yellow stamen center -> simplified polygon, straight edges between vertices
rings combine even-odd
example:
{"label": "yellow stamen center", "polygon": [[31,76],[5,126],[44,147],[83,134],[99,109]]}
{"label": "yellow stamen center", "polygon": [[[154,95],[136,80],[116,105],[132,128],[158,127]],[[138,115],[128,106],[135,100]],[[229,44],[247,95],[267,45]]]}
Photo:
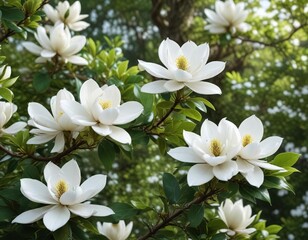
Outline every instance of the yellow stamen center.
{"label": "yellow stamen center", "polygon": [[68,184],[63,180],[59,180],[55,187],[56,189],[56,195],[59,199],[68,189]]}
{"label": "yellow stamen center", "polygon": [[220,141],[216,139],[212,139],[214,140],[211,140],[210,145],[210,149],[212,153],[215,157],[220,156],[222,151],[222,145]]}
{"label": "yellow stamen center", "polygon": [[181,69],[185,71],[188,69],[188,61],[186,57],[182,55],[183,56],[179,56],[176,60],[176,65],[178,69]]}
{"label": "yellow stamen center", "polygon": [[253,140],[251,135],[250,134],[246,134],[242,139],[242,143],[243,147],[244,147],[249,144],[252,143]]}
{"label": "yellow stamen center", "polygon": [[107,109],[112,107],[112,102],[109,100],[104,100],[106,101],[100,100],[99,103],[101,106],[103,110]]}

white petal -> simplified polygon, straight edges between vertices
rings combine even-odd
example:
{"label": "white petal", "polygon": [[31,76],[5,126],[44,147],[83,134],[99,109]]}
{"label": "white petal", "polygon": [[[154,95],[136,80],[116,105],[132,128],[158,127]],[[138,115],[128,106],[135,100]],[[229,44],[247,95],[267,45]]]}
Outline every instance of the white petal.
{"label": "white petal", "polygon": [[250,160],[249,162],[254,165],[265,169],[272,170],[283,170],[285,169],[278,166],[265,162],[267,161],[255,160]]}
{"label": "white petal", "polygon": [[45,126],[51,129],[59,129],[59,127],[57,123],[53,117],[47,109],[42,105],[38,103],[34,102],[30,102],[28,105],[28,112],[31,118],[40,125],[43,126]]}
{"label": "white petal", "polygon": [[169,151],[168,152],[169,155],[175,159],[181,161],[181,162],[196,163],[204,163],[204,160],[199,157],[192,149],[193,148],[185,147],[178,147],[173,149],[172,149]]}
{"label": "white petal", "polygon": [[224,163],[217,166],[213,167],[213,172],[216,178],[223,181],[226,181],[232,178],[233,176],[237,174],[238,170],[237,165],[235,162],[235,161],[230,160],[225,162]]}
{"label": "white petal", "polygon": [[40,134],[42,135],[35,136],[28,140],[27,143],[28,144],[40,144],[45,143],[51,140],[56,137],[56,135],[50,134]]}
{"label": "white petal", "polygon": [[[187,61],[191,64],[189,65],[194,65],[192,61],[194,61],[194,57],[192,57],[193,53],[197,51],[195,50],[199,47],[192,41],[188,41],[186,42],[181,46],[181,51],[182,49],[183,55],[190,61]],[[200,61],[200,58],[199,59]]]}
{"label": "white petal", "polygon": [[190,63],[189,71],[192,73],[199,70],[201,66],[205,64],[207,62],[209,55],[209,45],[206,43],[200,45],[194,49],[191,57],[189,61]]}
{"label": "white petal", "polygon": [[42,56],[40,57],[47,58],[51,58],[55,56],[56,54],[56,52],[49,50],[43,49],[45,50],[42,50],[40,54]]}
{"label": "white petal", "polygon": [[47,186],[45,185],[41,182],[37,180],[33,179],[24,178],[20,180],[21,182],[21,191],[24,196],[30,200],[34,202],[46,204],[56,204],[57,202],[53,199],[48,190]]}
{"label": "white petal", "polygon": [[44,224],[48,230],[53,231],[54,231],[60,228],[66,224],[70,218],[70,212],[67,208],[67,207],[60,205],[56,205],[56,207],[50,210],[44,215],[43,220]]}
{"label": "white petal", "polygon": [[170,66],[176,62],[176,58],[178,57],[181,52],[181,49],[179,45],[174,41],[168,38],[166,40],[166,45],[168,50],[169,62],[169,66]]}
{"label": "white petal", "polygon": [[13,124],[9,127],[1,130],[5,133],[8,134],[14,134],[20,131],[26,127],[27,125],[26,123],[22,122],[17,122]]}
{"label": "white petal", "polygon": [[161,61],[168,69],[168,50],[166,40],[163,40],[160,45],[158,50],[158,54]]}
{"label": "white petal", "polygon": [[254,142],[259,142],[262,140],[263,134],[263,125],[260,119],[258,118],[254,115],[251,116],[247,118],[240,124],[239,129],[241,136],[243,137],[246,135],[251,135],[253,143]]}
{"label": "white petal", "polygon": [[77,65],[88,65],[88,61],[85,59],[79,56],[74,55],[72,56],[71,56],[67,58],[66,58],[68,62],[70,62]]}
{"label": "white petal", "polygon": [[83,48],[86,43],[86,38],[85,36],[81,36],[77,35],[79,36],[75,36],[72,38],[71,39],[69,47],[65,49],[62,50],[64,51],[61,51],[61,55],[64,56],[71,56],[77,54]]}
{"label": "white petal", "polygon": [[210,181],[214,176],[212,171],[212,167],[210,165],[206,164],[196,164],[189,169],[187,177],[188,185],[191,186],[199,186]]}
{"label": "white petal", "polygon": [[192,82],[188,83],[185,83],[185,85],[193,91],[200,94],[209,95],[216,94],[220,94],[222,93],[220,88],[214,84],[207,82]]}
{"label": "white petal", "polygon": [[168,91],[164,86],[164,84],[168,81],[164,80],[156,80],[158,81],[151,82],[146,84],[142,86],[141,91],[147,93],[152,93],[152,94],[168,92]]}
{"label": "white petal", "polygon": [[46,165],[44,169],[44,176],[46,183],[47,181],[48,187],[54,186],[58,180],[58,179],[62,177],[62,173],[60,168],[52,162],[50,160]]}
{"label": "white petal", "polygon": [[61,170],[69,183],[73,188],[79,186],[81,181],[81,178],[80,169],[76,161],[77,160],[70,160],[70,161],[63,165],[61,169]]}
{"label": "white petal", "polygon": [[183,136],[185,141],[188,145],[188,146],[192,147],[193,146],[195,141],[197,140],[195,139],[199,139],[200,141],[200,136],[195,133],[187,131],[184,130],[183,132]]}
{"label": "white petal", "polygon": [[59,53],[59,54],[65,49],[69,46],[70,38],[71,37],[69,31],[65,31],[64,26],[63,24],[60,24],[51,29],[50,34],[50,40],[53,50]]}
{"label": "white petal", "polygon": [[93,211],[93,216],[101,217],[108,216],[114,214],[114,211],[110,208],[105,206],[93,204],[88,204],[88,206],[87,207],[92,209]]}
{"label": "white petal", "polygon": [[40,54],[43,49],[37,45],[31,42],[25,42],[21,44],[30,52],[36,55],[40,56]]}
{"label": "white petal", "polygon": [[82,105],[77,102],[73,101],[63,100],[61,102],[61,106],[62,108],[65,112],[71,119],[74,123],[79,124],[83,126],[91,126],[96,124],[96,122],[93,118],[86,110]]}
{"label": "white petal", "polygon": [[117,118],[119,113],[119,110],[114,108],[110,108],[112,109],[106,109],[100,112],[98,116],[100,123],[102,123],[104,125],[112,125]]}
{"label": "white petal", "polygon": [[170,81],[166,81],[165,85],[164,83],[164,88],[167,89],[168,92],[172,92],[177,91],[181,89],[185,86],[182,82],[179,82],[175,80],[168,80]]}
{"label": "white petal", "polygon": [[35,222],[43,218],[43,215],[50,209],[54,207],[53,205],[50,205],[46,206],[30,210],[27,211],[22,213],[15,218],[12,222],[13,223],[17,223],[26,224]]}
{"label": "white petal", "polygon": [[259,157],[260,158],[264,158],[270,156],[276,152],[282,144],[283,138],[274,136],[264,139],[260,144],[261,150]]}
{"label": "white petal", "polygon": [[106,184],[107,177],[105,176],[107,175],[98,174],[93,176],[92,176],[82,183],[81,186],[80,186],[85,194],[81,197],[84,199],[83,201],[87,200],[98,194],[99,192],[103,190]]}
{"label": "white petal", "polygon": [[102,136],[109,136],[107,135],[111,134],[112,130],[111,132],[110,126],[102,125],[104,124],[98,124],[93,126],[92,125],[92,129],[98,134]]}
{"label": "white petal", "polygon": [[216,23],[223,26],[228,26],[229,24],[230,23],[223,18],[218,15],[213,11],[208,9],[204,9],[205,13],[210,21],[211,22]]}
{"label": "white petal", "polygon": [[204,80],[215,77],[216,76],[224,70],[225,66],[225,62],[218,61],[215,61],[208,63],[201,68],[192,78],[192,81],[196,82],[199,81]]}
{"label": "white petal", "polygon": [[180,69],[177,69],[172,71],[173,76],[173,80],[174,79],[180,82],[188,82],[192,80],[192,74],[184,70]]}
{"label": "white petal", "polygon": [[63,132],[61,132],[58,134],[57,135],[55,139],[55,144],[51,151],[51,153],[57,152],[58,153],[63,152],[65,144],[65,141]]}
{"label": "white petal", "polygon": [[203,157],[206,162],[207,163],[212,166],[216,166],[221,164],[224,163],[227,159],[227,157],[225,156],[207,156],[207,154],[205,154],[204,157]]}
{"label": "white petal", "polygon": [[93,215],[94,211],[94,209],[90,207],[87,207],[91,204],[76,204],[74,205],[68,206],[69,210],[74,214],[80,216],[84,218],[87,218]]}
{"label": "white petal", "polygon": [[72,29],[74,31],[81,31],[85,29],[90,26],[90,24],[84,21],[79,21],[77,22],[76,22],[69,24],[70,29]]}
{"label": "white petal", "polygon": [[210,30],[208,31],[215,34],[219,34],[224,33],[228,30],[226,28],[218,25],[212,24],[208,24],[210,25],[206,25],[205,28],[206,30]]}
{"label": "white petal", "polygon": [[118,108],[119,110],[119,114],[117,118],[114,122],[114,124],[125,124],[134,120],[139,117],[141,113],[142,113],[144,108],[143,107],[139,102],[134,101],[130,101],[123,104]]}
{"label": "white petal", "polygon": [[55,23],[59,18],[58,15],[57,11],[49,4],[45,4],[43,8],[43,10],[47,16],[51,21]]}
{"label": "white petal", "polygon": [[91,113],[91,109],[93,106],[98,97],[102,95],[103,94],[103,90],[99,87],[98,83],[92,79],[89,79],[83,83],[80,89],[80,102],[83,107],[90,113]]}
{"label": "white petal", "polygon": [[242,148],[242,149],[239,154],[242,158],[247,159],[247,160],[259,158],[258,157],[261,151],[261,148],[259,143],[251,143]]}
{"label": "white petal", "polygon": [[250,164],[250,162],[242,159],[240,158],[239,157],[236,161],[236,162],[238,166],[238,170],[243,173],[248,172],[253,170],[254,166],[255,165]]}
{"label": "white petal", "polygon": [[53,50],[51,46],[50,40],[47,35],[46,32],[45,28],[44,28],[40,26],[38,26],[37,29],[37,34],[35,36],[37,40],[43,48],[49,50]]}
{"label": "white petal", "polygon": [[171,79],[171,75],[169,71],[165,68],[157,64],[143,61],[142,60],[138,60],[139,64],[142,68],[143,69],[153,76],[159,78],[167,79]]}
{"label": "white petal", "polygon": [[119,127],[114,126],[110,126],[111,133],[109,135],[111,138],[121,143],[126,144],[131,144],[131,138],[129,134],[123,129]]}
{"label": "white petal", "polygon": [[219,134],[217,125],[211,121],[207,119],[202,123],[201,130],[200,129],[201,135],[201,139],[202,137],[203,142],[206,142],[212,139],[220,139],[220,134]]}
{"label": "white petal", "polygon": [[256,187],[260,187],[264,181],[264,174],[262,170],[259,167],[255,166],[252,171],[250,171],[246,173],[242,173],[242,174],[249,183],[251,185]]}

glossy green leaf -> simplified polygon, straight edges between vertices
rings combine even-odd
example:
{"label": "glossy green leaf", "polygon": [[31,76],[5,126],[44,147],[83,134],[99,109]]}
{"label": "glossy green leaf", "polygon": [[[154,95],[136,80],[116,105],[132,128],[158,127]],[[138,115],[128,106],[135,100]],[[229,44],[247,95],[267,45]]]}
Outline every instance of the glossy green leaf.
{"label": "glossy green leaf", "polygon": [[32,83],[34,88],[37,92],[42,93],[46,91],[49,87],[52,80],[48,73],[40,72],[38,73],[36,73],[33,78],[33,82]]}
{"label": "glossy green leaf", "polygon": [[180,198],[181,194],[180,186],[179,186],[178,182],[174,176],[172,174],[168,173],[164,173],[163,176],[163,188],[166,196],[170,203],[173,204],[178,202]]}
{"label": "glossy green leaf", "polygon": [[188,211],[187,214],[189,222],[191,227],[195,227],[199,226],[202,221],[204,217],[204,206],[202,205],[192,205]]}
{"label": "glossy green leaf", "polygon": [[106,140],[102,140],[98,146],[98,155],[103,164],[106,169],[106,170],[110,170],[115,159],[115,151],[113,143],[110,142]]}
{"label": "glossy green leaf", "polygon": [[55,240],[71,240],[73,239],[72,234],[72,232],[69,224],[68,223],[62,227],[54,232],[52,233]]}
{"label": "glossy green leaf", "polygon": [[9,89],[4,87],[0,87],[0,96],[4,98],[6,100],[10,102],[12,102],[12,100],[14,96],[13,92]]}
{"label": "glossy green leaf", "polygon": [[112,208],[115,213],[115,215],[112,215],[114,219],[119,220],[123,220],[130,219],[134,216],[138,214],[138,209],[135,209],[132,205],[125,203],[112,203],[110,207]]}
{"label": "glossy green leaf", "polygon": [[284,152],[286,153],[281,153],[276,156],[270,163],[274,165],[276,165],[282,167],[290,167],[294,165],[297,162],[301,155],[296,153],[290,152]]}

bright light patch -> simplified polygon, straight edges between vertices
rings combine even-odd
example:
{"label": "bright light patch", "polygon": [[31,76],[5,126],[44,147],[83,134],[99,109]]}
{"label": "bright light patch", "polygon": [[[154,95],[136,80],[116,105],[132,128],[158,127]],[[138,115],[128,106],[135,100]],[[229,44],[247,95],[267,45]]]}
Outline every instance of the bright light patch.
{"label": "bright light patch", "polygon": [[106,101],[100,100],[99,103],[103,110],[107,109],[112,107],[112,102],[109,100],[104,100]]}

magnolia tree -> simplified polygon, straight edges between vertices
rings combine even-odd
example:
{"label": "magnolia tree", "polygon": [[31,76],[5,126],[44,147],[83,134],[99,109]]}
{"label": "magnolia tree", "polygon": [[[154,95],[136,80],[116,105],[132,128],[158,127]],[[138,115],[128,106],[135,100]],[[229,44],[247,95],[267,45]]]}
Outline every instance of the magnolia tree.
{"label": "magnolia tree", "polygon": [[[1,158],[0,173],[1,237],[17,239],[101,239],[120,240],[129,239],[277,239],[281,226],[268,224],[262,218],[262,213],[254,208],[256,200],[270,202],[269,188],[292,190],[286,177],[297,171],[293,166],[300,155],[293,153],[276,153],[284,140],[278,136],[263,137],[265,129],[261,120],[255,114],[243,120],[238,127],[226,117],[215,123],[207,118],[207,111],[215,111],[214,105],[207,99],[209,95],[216,95],[210,99],[219,98],[218,94],[224,94],[218,86],[211,82],[214,77],[221,76],[228,62],[221,59],[210,60],[210,46],[206,42],[199,45],[190,40],[181,45],[168,38],[163,40],[157,50],[161,64],[138,60],[139,65],[129,67],[117,43],[107,39],[108,46],[102,46],[100,42],[84,37],[81,31],[91,26],[84,20],[89,16],[82,13],[80,2],[60,2],[54,7],[41,0],[26,0],[22,4],[19,0],[1,4],[3,24],[1,39],[4,44],[10,44],[9,37],[17,34],[25,36],[26,31],[34,33],[33,41],[23,41],[22,46],[33,55],[34,66],[29,72],[34,74],[32,85],[39,93],[44,92],[44,101],[36,102],[34,96],[15,102],[13,91],[17,77],[11,75],[11,67],[5,63],[5,56],[1,57],[0,80],[0,150]],[[227,0],[226,2],[216,1],[214,9],[205,9],[208,23],[204,29],[212,34],[239,34],[251,28],[245,21],[249,13],[244,4]],[[156,174],[154,168],[147,166],[159,179],[149,195],[141,187],[128,190],[134,196],[118,202],[119,196],[113,197],[111,191],[106,194],[102,190],[110,185],[126,185],[145,180],[131,176],[126,182],[116,181],[113,175],[122,165],[127,172],[133,163],[137,164],[134,158],[140,161],[151,158],[160,161],[160,169]],[[23,105],[25,100],[27,105],[27,115],[18,115],[18,107]],[[100,161],[90,160],[98,157]]]}

